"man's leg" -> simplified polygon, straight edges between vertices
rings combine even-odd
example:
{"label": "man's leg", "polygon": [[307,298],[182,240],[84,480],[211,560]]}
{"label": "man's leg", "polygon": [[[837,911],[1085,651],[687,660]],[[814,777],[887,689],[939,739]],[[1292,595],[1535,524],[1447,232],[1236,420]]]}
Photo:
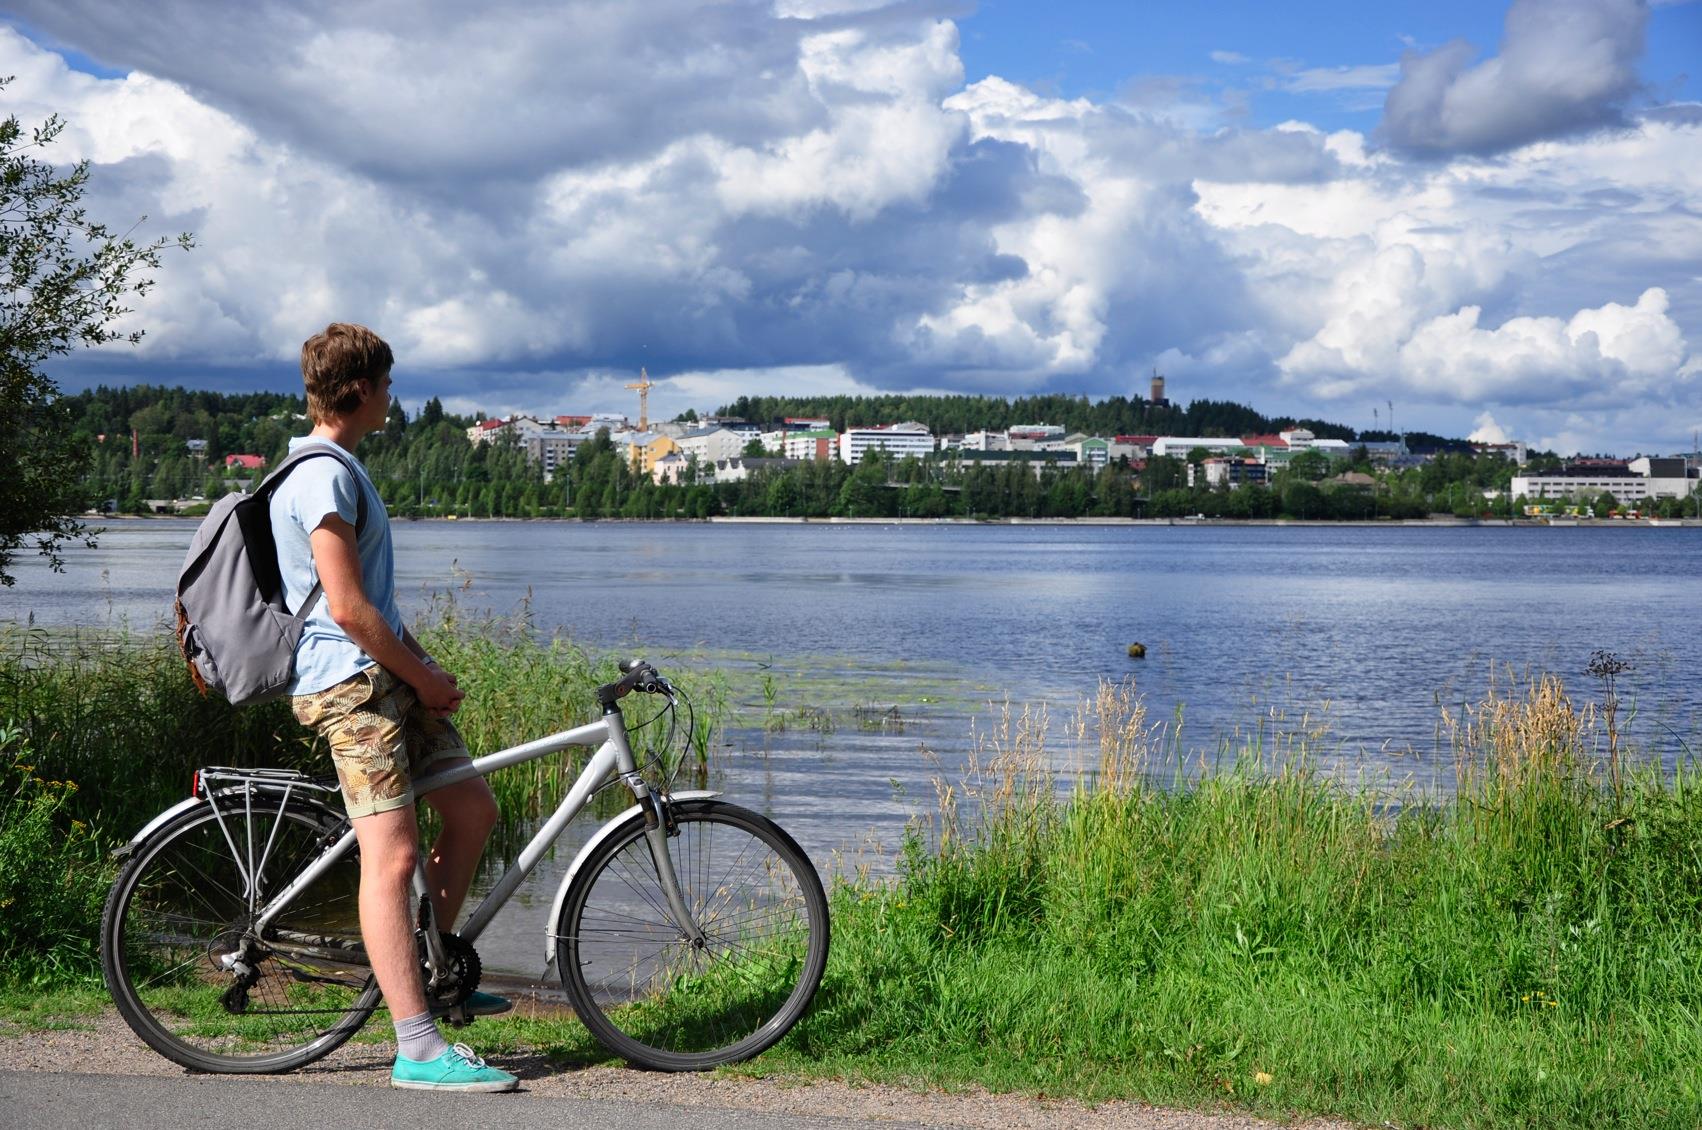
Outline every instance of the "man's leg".
{"label": "man's leg", "polygon": [[426,1012],[426,1003],[415,939],[411,885],[417,857],[418,830],[412,805],[352,819],[360,851],[361,872],[359,906],[362,935],[370,962],[393,1018],[407,1018]]}
{"label": "man's leg", "polygon": [[489,836],[498,818],[498,807],[484,779],[476,777],[426,794],[424,800],[440,815],[442,829],[426,858],[426,874],[434,911],[441,929],[452,931]]}

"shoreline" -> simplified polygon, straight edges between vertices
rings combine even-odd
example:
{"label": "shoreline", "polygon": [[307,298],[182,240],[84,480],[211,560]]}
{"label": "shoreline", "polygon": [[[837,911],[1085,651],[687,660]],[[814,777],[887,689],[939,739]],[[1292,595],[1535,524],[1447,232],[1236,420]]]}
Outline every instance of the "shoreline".
{"label": "shoreline", "polygon": [[[1571,518],[1555,520],[1530,519],[1432,517],[1420,519],[1317,519],[1126,518],[1116,517],[1044,518],[1010,517],[978,518],[726,516],[662,519],[550,517],[529,518],[437,516],[393,517],[392,522],[440,522],[509,524],[550,523],[690,525],[695,524],[886,526],[1058,526],[1201,527],[1224,528],[1257,527],[1386,528],[1419,527],[1454,528],[1577,528],[1612,529],[1671,528],[1702,529],[1702,518],[1648,519],[1617,519]],[[159,520],[200,521],[199,517],[174,514],[84,514],[76,516],[85,523],[140,522]]]}

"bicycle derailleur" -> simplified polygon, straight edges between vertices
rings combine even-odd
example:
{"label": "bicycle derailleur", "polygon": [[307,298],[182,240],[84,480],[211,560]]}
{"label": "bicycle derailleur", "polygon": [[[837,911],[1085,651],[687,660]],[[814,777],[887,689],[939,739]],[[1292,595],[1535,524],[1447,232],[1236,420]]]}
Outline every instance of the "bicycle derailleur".
{"label": "bicycle derailleur", "polygon": [[232,975],[232,982],[220,995],[220,1004],[229,1014],[240,1015],[248,1012],[249,992],[260,979],[260,973],[252,949],[254,940],[244,931],[228,931],[210,942],[209,954],[217,964]]}

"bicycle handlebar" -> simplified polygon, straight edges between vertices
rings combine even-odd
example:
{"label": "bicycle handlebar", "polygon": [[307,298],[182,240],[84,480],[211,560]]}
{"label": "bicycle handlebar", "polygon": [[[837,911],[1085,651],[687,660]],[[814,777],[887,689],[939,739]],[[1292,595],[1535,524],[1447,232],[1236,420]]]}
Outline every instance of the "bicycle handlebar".
{"label": "bicycle handlebar", "polygon": [[638,657],[620,661],[618,668],[624,676],[617,681],[599,686],[596,691],[597,701],[606,710],[610,709],[617,700],[633,692],[673,695],[671,684],[646,661]]}

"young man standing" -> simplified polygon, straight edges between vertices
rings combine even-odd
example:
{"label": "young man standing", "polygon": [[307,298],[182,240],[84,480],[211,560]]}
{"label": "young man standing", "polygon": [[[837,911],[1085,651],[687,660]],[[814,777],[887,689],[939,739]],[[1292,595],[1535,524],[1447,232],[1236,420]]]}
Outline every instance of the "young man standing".
{"label": "young man standing", "polygon": [[[364,326],[335,323],[303,344],[301,362],[312,432],[290,442],[291,452],[310,444],[333,445],[343,458],[314,458],[296,469],[273,496],[270,514],[289,608],[299,607],[317,579],[324,593],[303,628],[291,691],[294,715],[327,741],[360,849],[359,913],[365,947],[395,1026],[398,1050],[391,1083],[401,1088],[508,1092],[519,1085],[516,1076],[488,1066],[464,1045],[449,1046],[437,1028],[426,1000],[410,903],[419,842],[413,783],[468,758],[468,750],[449,719],[464,697],[453,676],[438,667],[404,626],[395,598],[393,548],[385,505],[353,453],[362,436],[386,426],[393,353],[384,341]],[[451,929],[498,813],[493,796],[481,777],[428,793],[425,800],[441,817],[442,831],[427,857],[425,868],[438,924]],[[512,1007],[502,998],[475,992],[466,1005],[471,1013],[490,1014]]]}

